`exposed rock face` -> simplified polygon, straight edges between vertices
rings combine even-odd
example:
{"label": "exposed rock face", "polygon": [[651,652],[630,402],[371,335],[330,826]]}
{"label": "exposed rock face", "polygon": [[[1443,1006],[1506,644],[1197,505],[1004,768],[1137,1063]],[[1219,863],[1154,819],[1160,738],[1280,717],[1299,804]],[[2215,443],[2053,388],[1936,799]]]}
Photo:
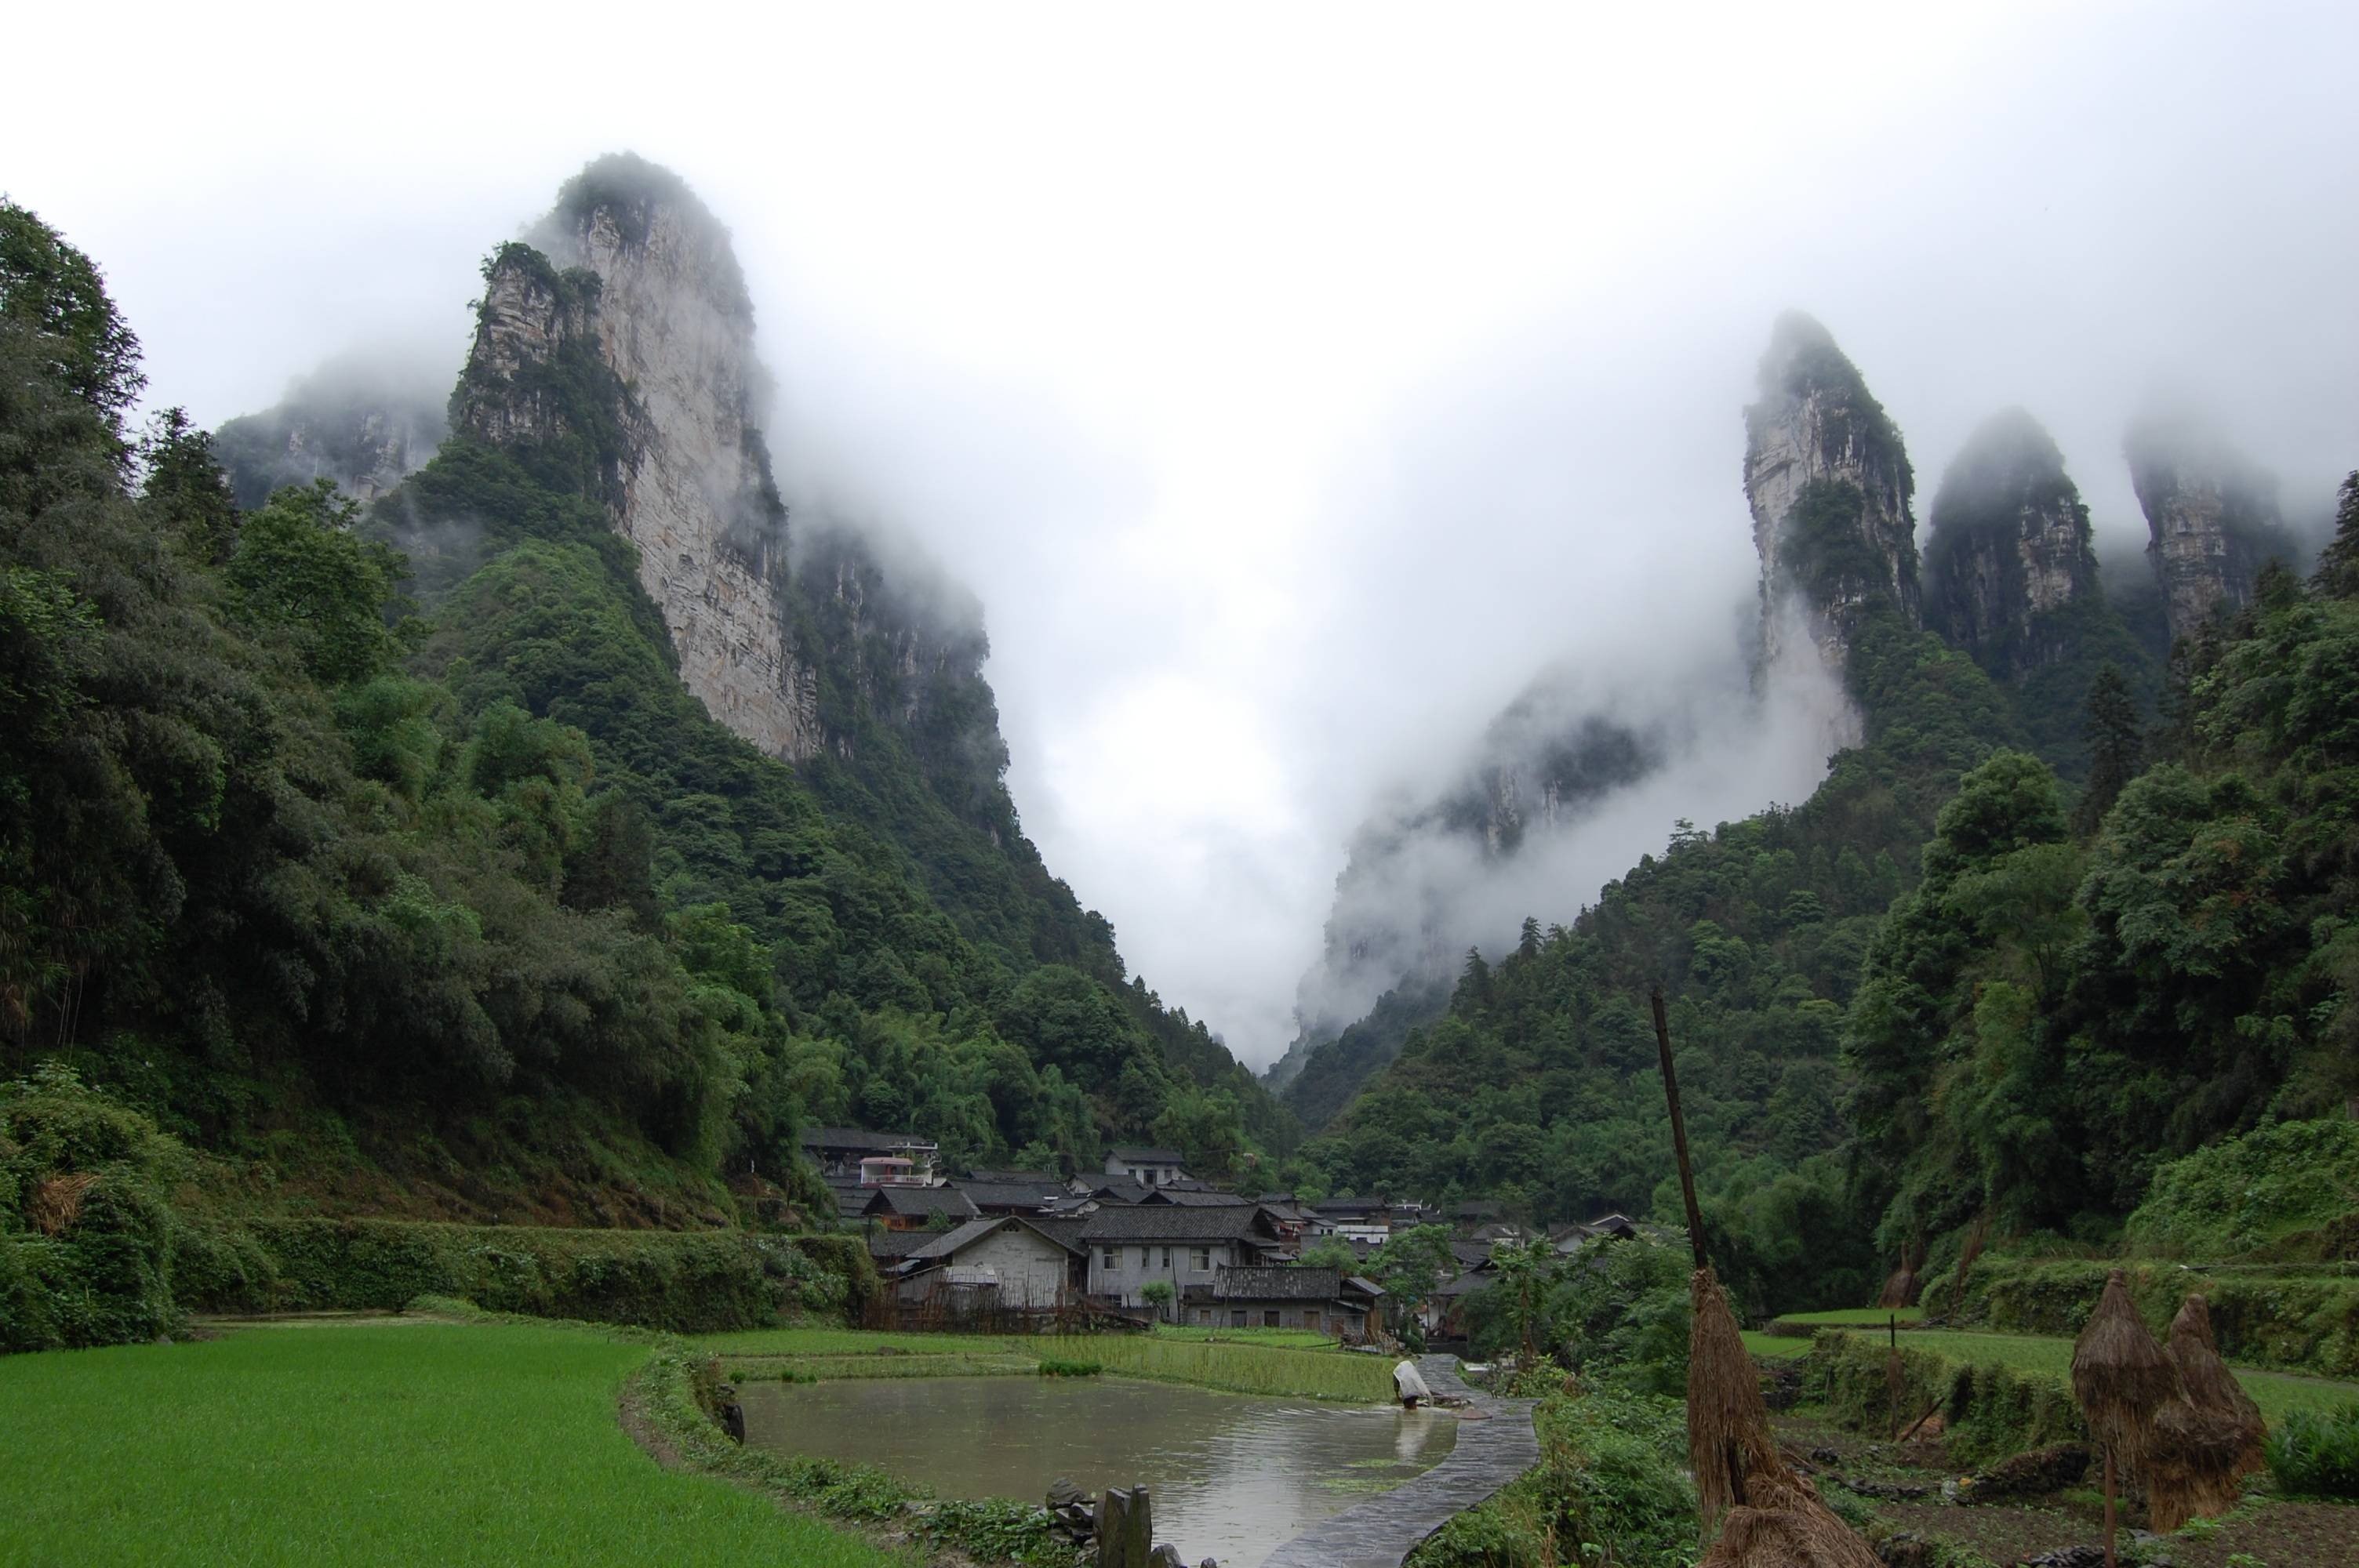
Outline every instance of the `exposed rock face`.
{"label": "exposed rock face", "polygon": [[539,446],[545,457],[581,448],[616,529],[638,546],[640,582],[661,611],[679,656],[681,678],[715,718],[773,756],[801,761],[820,747],[817,675],[794,653],[783,608],[787,577],[785,510],[772,482],[754,403],[763,382],[753,353],[751,308],[725,232],[679,179],[632,157],[603,159],[568,185],[530,245],[504,247],[489,273],[476,341],[455,412],[462,427],[492,442]]}
{"label": "exposed rock face", "polygon": [[2069,649],[2061,611],[2098,593],[2098,577],[2088,513],[2051,438],[2027,412],[2011,408],[1980,426],[1945,474],[1932,504],[1926,562],[1925,607],[1928,622],[1995,675],[2019,676],[2061,658]]}
{"label": "exposed rock face", "polygon": [[2149,526],[2148,554],[2163,594],[2166,619],[2173,640],[2190,635],[2215,614],[2231,613],[2250,601],[2261,568],[2272,558],[2291,558],[2293,552],[2277,508],[2275,477],[2256,467],[2203,420],[2184,411],[2151,412],[2132,424],[2124,443],[2133,483]]}
{"label": "exposed rock face", "polygon": [[240,507],[257,508],[278,488],[330,479],[356,501],[372,502],[430,460],[449,429],[444,406],[449,369],[351,355],[331,362],[290,389],[279,405],[265,412],[228,420],[214,433],[215,452],[230,477]]}
{"label": "exposed rock face", "polygon": [[1888,598],[1911,627],[1920,623],[1919,587],[1911,503],[1913,476],[1897,431],[1824,328],[1807,315],[1790,311],[1778,319],[1759,370],[1759,398],[1745,410],[1745,485],[1762,569],[1764,654],[1771,664],[1779,659],[1789,633],[1784,601],[1799,603],[1805,630],[1838,668],[1861,611],[1877,598]]}

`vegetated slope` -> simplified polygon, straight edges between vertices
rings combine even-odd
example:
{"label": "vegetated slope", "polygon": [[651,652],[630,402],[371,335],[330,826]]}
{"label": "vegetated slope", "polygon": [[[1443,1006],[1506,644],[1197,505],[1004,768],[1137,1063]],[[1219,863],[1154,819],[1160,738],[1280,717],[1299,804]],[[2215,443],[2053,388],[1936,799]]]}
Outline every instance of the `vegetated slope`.
{"label": "vegetated slope", "polygon": [[[677,647],[604,504],[618,379],[578,353],[533,380],[534,438],[496,443],[462,427],[361,526],[331,488],[291,491],[241,514],[202,433],[168,421],[134,450],[118,426],[136,377],[136,347],[87,263],[21,209],[7,208],[0,426],[0,634],[8,643],[0,962],[0,1070],[61,1058],[235,1163],[247,1200],[600,1221],[729,1212],[720,1178],[792,1184],[798,1117],[924,1123],[953,1158],[1093,1158],[1103,1136],[1174,1137],[1214,1168],[1236,1154],[1247,1113],[1275,1145],[1286,1122],[1206,1034],[1123,980],[1109,933],[1022,850],[978,867],[971,845],[1014,821],[989,752],[964,774],[997,794],[961,818],[929,784],[912,806],[865,812],[841,776],[815,785],[716,723],[679,683]],[[876,739],[861,764],[872,796],[926,740]],[[414,615],[387,535],[423,543]],[[965,687],[966,734],[989,730],[988,687]]]}
{"label": "vegetated slope", "polygon": [[1324,934],[1323,952],[1297,987],[1298,1037],[1265,1077],[1305,1128],[1317,1130],[1397,1053],[1408,1028],[1438,1014],[1484,881],[1519,855],[1530,838],[1572,830],[1608,796],[1662,767],[1672,739],[1663,715],[1637,726],[1623,721],[1571,672],[1558,669],[1539,677],[1489,725],[1456,784],[1433,798],[1404,806],[1365,824],[1354,834]]}
{"label": "vegetated slope", "polygon": [[[2359,492],[2347,490],[2339,543],[2310,589],[2277,569],[2233,623],[2213,622],[2180,651],[2165,730],[2145,740],[2123,681],[2092,671],[2089,789],[2077,804],[2026,742],[2025,687],[2002,687],[1935,633],[1913,632],[1859,487],[1822,474],[1795,489],[1776,538],[1777,578],[1794,583],[1820,628],[1834,632],[1864,734],[1804,805],[1674,838],[1565,928],[1537,927],[1496,964],[1470,958],[1444,1019],[1421,1032],[1305,1156],[1334,1185],[1435,1195],[1495,1194],[1556,1219],[1611,1207],[1672,1215],[1669,1141],[1644,998],[1664,985],[1714,1252],[1738,1291],[1760,1309],[1859,1303],[1895,1266],[1945,1268],[1970,1233],[2113,1235],[2158,1163],[2265,1119],[2334,1115],[2359,1081],[2349,1044],[2352,779],[2348,639],[2358,627]],[[2069,622],[2049,624],[2057,664],[2093,664]],[[2120,644],[2114,622],[2089,627],[2105,654]],[[1856,420],[1832,451],[1861,454]]]}

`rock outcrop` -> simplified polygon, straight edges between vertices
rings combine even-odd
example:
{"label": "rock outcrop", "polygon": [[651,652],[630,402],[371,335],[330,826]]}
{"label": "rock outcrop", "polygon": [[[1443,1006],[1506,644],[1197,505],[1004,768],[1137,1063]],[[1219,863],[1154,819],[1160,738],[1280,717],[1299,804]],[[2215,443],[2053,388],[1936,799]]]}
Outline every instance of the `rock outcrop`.
{"label": "rock outcrop", "polygon": [[504,246],[488,269],[475,343],[453,410],[462,431],[528,454],[532,466],[568,468],[582,489],[603,499],[614,528],[638,546],[640,581],[669,629],[683,681],[713,716],[769,754],[793,761],[813,756],[821,743],[816,673],[794,653],[786,612],[787,521],[756,421],[756,400],[766,385],[754,355],[752,309],[725,232],[678,178],[634,157],[603,158],[568,185],[530,243]]}
{"label": "rock outcrop", "polygon": [[1948,470],[1933,500],[1925,568],[1925,621],[1995,676],[2017,677],[2062,658],[2069,651],[2067,610],[2099,594],[2089,514],[2051,437],[2028,413],[2010,408],[1979,427]]}
{"label": "rock outcrop", "polygon": [[2124,442],[2132,481],[2150,529],[2147,554],[2162,592],[2166,620],[2173,640],[2188,636],[2216,614],[2230,613],[2250,601],[2261,568],[2273,558],[2291,559],[2293,551],[2277,508],[2275,478],[2253,464],[2199,416],[2182,410],[2148,412],[2132,424]]}
{"label": "rock outcrop", "polygon": [[1746,444],[1744,478],[1762,571],[1764,655],[1773,665],[1785,652],[1790,606],[1831,665],[1839,667],[1863,612],[1878,600],[1892,604],[1911,628],[1920,623],[1920,595],[1911,502],[1914,478],[1898,432],[1825,328],[1805,314],[1791,311],[1779,318],[1758,371],[1758,399],[1745,409]]}
{"label": "rock outcrop", "polygon": [[239,507],[258,508],[280,487],[331,479],[353,499],[372,502],[430,460],[449,430],[444,405],[449,365],[430,367],[393,358],[353,353],[332,362],[291,387],[279,404],[267,411],[229,419],[214,434],[214,451],[229,477]]}

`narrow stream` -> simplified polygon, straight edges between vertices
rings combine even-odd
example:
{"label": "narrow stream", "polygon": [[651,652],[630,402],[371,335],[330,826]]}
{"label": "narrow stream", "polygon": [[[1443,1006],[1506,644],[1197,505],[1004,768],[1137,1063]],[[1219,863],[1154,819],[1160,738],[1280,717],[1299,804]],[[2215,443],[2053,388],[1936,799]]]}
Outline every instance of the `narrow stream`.
{"label": "narrow stream", "polygon": [[1445,1413],[1257,1398],[1147,1381],[1004,1376],[835,1380],[809,1385],[751,1381],[740,1386],[749,1444],[874,1465],[951,1497],[1040,1499],[1053,1480],[1066,1476],[1093,1495],[1108,1486],[1146,1483],[1152,1487],[1156,1540],[1176,1545],[1190,1564],[1212,1555],[1225,1568],[1256,1568],[1271,1551],[1311,1524],[1438,1464],[1454,1445],[1458,1422]]}

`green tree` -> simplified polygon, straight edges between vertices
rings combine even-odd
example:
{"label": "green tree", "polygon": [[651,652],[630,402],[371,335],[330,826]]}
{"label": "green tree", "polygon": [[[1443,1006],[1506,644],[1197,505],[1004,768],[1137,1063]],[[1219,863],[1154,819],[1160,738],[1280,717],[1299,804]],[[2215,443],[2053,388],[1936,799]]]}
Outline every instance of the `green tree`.
{"label": "green tree", "polygon": [[1451,1231],[1440,1225],[1423,1225],[1390,1236],[1375,1257],[1375,1278],[1387,1292],[1387,1306],[1397,1324],[1407,1324],[1445,1280],[1454,1275],[1459,1266],[1451,1247]]}
{"label": "green tree", "polygon": [[2140,766],[2142,724],[2127,682],[2118,667],[2109,662],[2100,669],[2089,691],[2083,730],[2090,754],[2088,780],[2075,823],[2083,837],[2092,834]]}
{"label": "green tree", "polygon": [[401,558],[383,544],[361,538],[353,530],[359,508],[339,495],[332,481],[321,480],[310,489],[286,489],[245,521],[224,574],[235,611],[249,626],[288,644],[309,673],[322,683],[340,684],[364,678],[385,665],[395,646],[384,619],[405,568]]}
{"label": "green tree", "polygon": [[193,426],[177,406],[154,415],[137,443],[136,455],[143,478],[141,499],[143,505],[158,514],[165,528],[175,537],[187,558],[202,566],[216,567],[226,561],[235,543],[239,517],[228,479],[214,456],[210,434]]}
{"label": "green tree", "polygon": [[122,416],[146,384],[138,340],[116,310],[94,263],[27,210],[0,196],[0,318],[29,330],[49,373],[68,391],[97,408],[111,431],[119,429]]}
{"label": "green tree", "polygon": [[2359,598],[2359,470],[2347,476],[2340,488],[2333,535],[2322,553],[2312,582],[2320,594],[2337,599]]}

